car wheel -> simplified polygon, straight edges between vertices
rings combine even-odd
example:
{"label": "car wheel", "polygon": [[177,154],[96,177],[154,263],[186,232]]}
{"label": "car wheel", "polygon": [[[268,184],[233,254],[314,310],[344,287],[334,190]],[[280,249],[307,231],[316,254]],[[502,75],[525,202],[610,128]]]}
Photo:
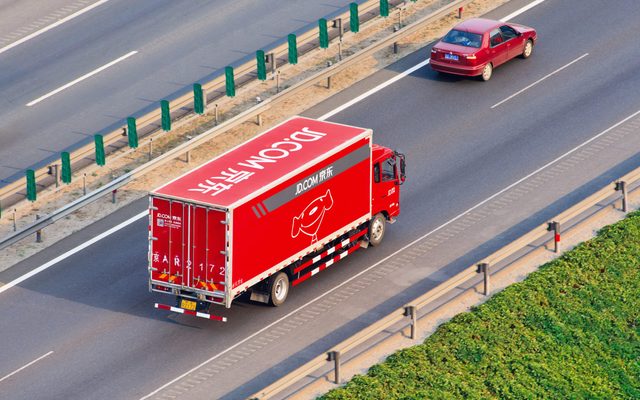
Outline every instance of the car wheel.
{"label": "car wheel", "polygon": [[269,301],[270,305],[277,307],[283,304],[287,298],[290,286],[288,277],[286,273],[282,272],[279,272],[270,278],[269,277],[268,287],[268,291],[270,295]]}
{"label": "car wheel", "polygon": [[483,81],[487,81],[491,78],[493,70],[493,67],[491,63],[487,63],[483,68],[481,77]]}
{"label": "car wheel", "polygon": [[521,56],[524,59],[526,59],[530,57],[533,51],[533,44],[532,40],[527,40],[527,42],[526,42],[522,53]]}
{"label": "car wheel", "polygon": [[382,241],[384,237],[385,231],[385,217],[381,214],[376,214],[370,222],[369,229],[369,244],[373,246],[378,246]]}

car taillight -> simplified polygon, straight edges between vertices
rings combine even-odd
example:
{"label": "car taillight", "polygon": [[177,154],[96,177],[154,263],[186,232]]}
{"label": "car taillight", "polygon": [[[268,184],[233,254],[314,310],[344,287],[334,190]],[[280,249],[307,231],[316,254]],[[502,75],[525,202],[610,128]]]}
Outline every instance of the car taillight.
{"label": "car taillight", "polygon": [[476,58],[477,58],[475,54],[469,54],[464,56],[468,60],[476,60]]}

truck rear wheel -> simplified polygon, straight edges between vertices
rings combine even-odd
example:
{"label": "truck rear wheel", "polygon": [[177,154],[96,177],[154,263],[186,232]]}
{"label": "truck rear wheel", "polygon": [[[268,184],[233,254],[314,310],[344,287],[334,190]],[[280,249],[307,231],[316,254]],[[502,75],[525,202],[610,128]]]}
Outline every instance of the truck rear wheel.
{"label": "truck rear wheel", "polygon": [[385,217],[379,213],[374,216],[370,222],[369,227],[369,244],[373,246],[379,245],[383,240],[386,228],[385,221]]}
{"label": "truck rear wheel", "polygon": [[282,305],[285,301],[287,297],[289,292],[290,284],[289,279],[287,274],[281,271],[269,278],[268,284],[269,300],[269,304],[276,307]]}

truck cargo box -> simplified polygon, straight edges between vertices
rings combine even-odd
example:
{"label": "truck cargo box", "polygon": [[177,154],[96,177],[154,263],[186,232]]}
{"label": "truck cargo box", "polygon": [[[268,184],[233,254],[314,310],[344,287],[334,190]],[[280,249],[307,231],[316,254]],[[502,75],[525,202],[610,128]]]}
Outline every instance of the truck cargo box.
{"label": "truck cargo box", "polygon": [[222,304],[228,307],[236,296],[267,277],[286,267],[371,218],[371,162],[372,130],[300,117],[295,117],[283,123],[153,191],[150,195],[149,253],[150,287],[156,291],[170,291],[176,294]]}

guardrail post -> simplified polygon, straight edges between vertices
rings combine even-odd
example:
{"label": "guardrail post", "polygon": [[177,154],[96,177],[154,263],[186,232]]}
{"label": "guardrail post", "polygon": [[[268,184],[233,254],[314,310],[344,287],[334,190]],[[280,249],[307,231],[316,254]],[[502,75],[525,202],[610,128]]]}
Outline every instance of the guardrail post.
{"label": "guardrail post", "polygon": [[463,14],[463,7],[459,7],[458,10],[458,19],[461,19]]}
{"label": "guardrail post", "polygon": [[148,159],[150,162],[152,158],[152,154],[153,148],[152,146],[153,142],[153,138],[150,138],[149,142],[148,155]]}
{"label": "guardrail post", "polygon": [[17,217],[16,215],[17,209],[14,208],[13,211],[13,217],[12,215],[13,223],[13,231],[16,232],[17,230]]}
{"label": "guardrail post", "polygon": [[[328,76],[327,79],[327,89],[331,89],[331,76]],[[327,68],[330,68],[332,66],[332,62],[331,61],[327,61]]]}
{"label": "guardrail post", "polygon": [[215,125],[218,125],[219,121],[219,107],[217,103],[215,104],[214,105],[214,115]]}
{"label": "guardrail post", "polygon": [[116,202],[117,189],[114,189],[112,192],[112,203],[115,204]]}
{"label": "guardrail post", "polygon": [[417,330],[417,307],[415,306],[407,306],[406,308],[405,306],[405,311],[404,315],[410,317],[411,319],[411,325],[410,336],[411,340],[416,338]]}
{"label": "guardrail post", "polygon": [[83,195],[86,195],[87,194],[86,183],[86,173],[83,173]]}
{"label": "guardrail post", "polygon": [[615,183],[615,190],[618,191],[622,191],[622,211],[626,213],[628,210],[628,201],[626,183],[625,181],[618,181],[616,182]]}
{"label": "guardrail post", "polygon": [[59,179],[58,166],[57,164],[53,164],[48,166],[48,175],[52,175],[54,178],[55,183],[55,187],[58,188],[59,186]]}
{"label": "guardrail post", "polygon": [[342,22],[342,18],[337,18],[332,21],[332,26],[333,28],[337,28],[339,33],[338,50],[338,60],[341,61],[342,59],[342,49],[343,33]]}
{"label": "guardrail post", "polygon": [[[39,228],[36,232],[36,242],[38,243],[42,243],[42,230],[40,229]],[[40,219],[40,218],[39,214],[36,214],[36,221]]]}
{"label": "guardrail post", "polygon": [[280,91],[280,70],[277,70],[276,75],[276,92],[279,93]]}
{"label": "guardrail post", "polygon": [[483,276],[484,282],[484,294],[485,296],[489,296],[490,292],[490,277],[489,264],[487,263],[479,263],[477,266],[477,272],[479,273],[483,273],[484,277]]}
{"label": "guardrail post", "polygon": [[560,235],[560,223],[556,221],[553,221],[548,223],[547,231],[553,231],[554,235],[554,252],[557,253],[559,252],[559,243],[561,238]]}
{"label": "guardrail post", "polygon": [[334,361],[334,383],[339,385],[340,381],[340,352],[338,351],[331,351],[327,353],[328,357],[327,356],[327,361]]}
{"label": "guardrail post", "polygon": [[268,61],[270,65],[271,75],[271,79],[275,79],[275,75],[277,66],[277,60],[276,60],[274,52],[271,52],[266,56]]}

